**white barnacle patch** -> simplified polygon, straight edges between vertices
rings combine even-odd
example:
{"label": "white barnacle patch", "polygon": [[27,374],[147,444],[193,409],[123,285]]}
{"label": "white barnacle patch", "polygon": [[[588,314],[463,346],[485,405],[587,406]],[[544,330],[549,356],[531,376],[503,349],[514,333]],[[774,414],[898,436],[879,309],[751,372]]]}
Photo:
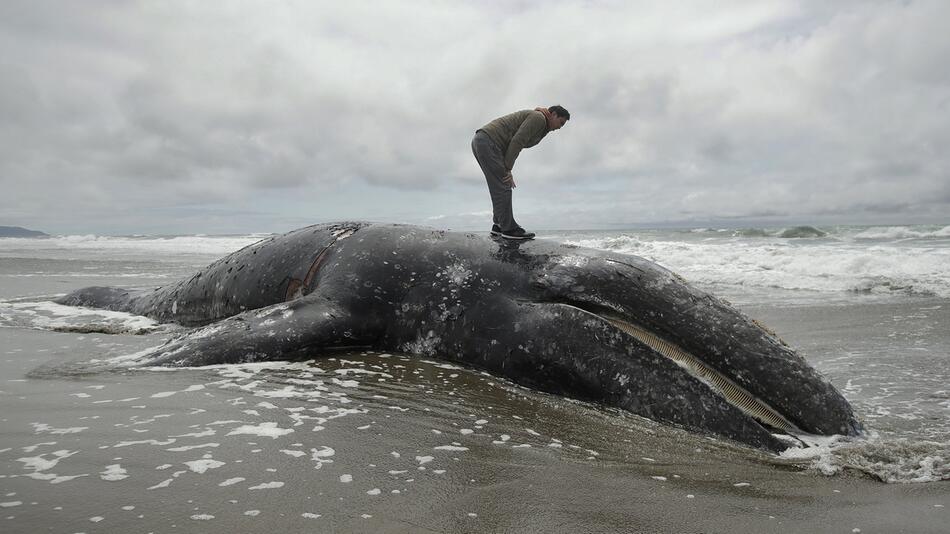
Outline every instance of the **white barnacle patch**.
{"label": "white barnacle patch", "polygon": [[558,265],[562,266],[571,267],[582,267],[586,266],[589,262],[589,258],[584,256],[570,255],[558,257],[556,261]]}
{"label": "white barnacle patch", "polygon": [[256,318],[262,319],[275,314],[282,312],[291,311],[289,304],[284,303],[278,305],[267,307],[262,309],[255,314]]}
{"label": "white barnacle patch", "polygon": [[452,285],[459,286],[464,286],[468,280],[472,277],[472,271],[468,269],[464,263],[460,261],[460,262],[447,266],[444,270],[437,274],[437,276],[441,276],[445,281]]}
{"label": "white barnacle patch", "polygon": [[343,228],[332,231],[331,234],[338,240],[342,240],[347,238],[353,235],[357,230],[353,228]]}
{"label": "white barnacle patch", "polygon": [[629,381],[629,376],[626,374],[617,373],[614,378],[614,379],[621,387],[626,386]]}
{"label": "white barnacle patch", "polygon": [[442,339],[435,335],[434,331],[430,330],[423,336],[420,332],[416,340],[404,343],[400,350],[412,354],[431,356],[436,355],[436,350]]}
{"label": "white barnacle patch", "polygon": [[658,276],[647,284],[645,288],[656,291],[661,291],[667,286],[671,285],[683,280],[681,277],[677,277],[671,272],[660,272]]}
{"label": "white barnacle patch", "polygon": [[193,339],[203,339],[212,337],[220,333],[228,328],[227,324],[222,322],[197,329],[191,333],[187,335],[188,338]]}

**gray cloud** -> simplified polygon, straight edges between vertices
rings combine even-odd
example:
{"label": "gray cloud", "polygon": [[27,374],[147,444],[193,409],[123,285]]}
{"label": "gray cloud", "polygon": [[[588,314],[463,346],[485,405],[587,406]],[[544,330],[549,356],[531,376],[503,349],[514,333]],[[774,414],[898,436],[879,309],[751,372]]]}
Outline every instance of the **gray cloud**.
{"label": "gray cloud", "polygon": [[293,4],[3,2],[0,12],[0,188],[0,224],[28,225],[55,232],[216,231],[287,230],[287,225],[347,216],[484,227],[487,193],[468,146],[473,130],[496,116],[521,108],[560,103],[572,111],[572,122],[518,159],[515,209],[523,223],[547,227],[771,217],[866,222],[947,218],[950,132],[950,41],[942,27],[950,12],[946,2],[699,2],[662,5],[615,2],[526,2]]}

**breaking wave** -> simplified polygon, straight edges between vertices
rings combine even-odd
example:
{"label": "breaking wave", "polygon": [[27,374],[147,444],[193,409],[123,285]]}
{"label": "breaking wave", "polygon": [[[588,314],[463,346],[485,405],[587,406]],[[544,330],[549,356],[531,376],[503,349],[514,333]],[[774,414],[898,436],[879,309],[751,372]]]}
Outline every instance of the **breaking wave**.
{"label": "breaking wave", "polygon": [[780,454],[780,458],[794,464],[803,465],[830,476],[852,470],[861,472],[886,483],[915,483],[934,482],[950,480],[950,443],[901,439],[883,439],[875,433],[866,439],[846,438],[842,436],[823,437],[815,439],[805,447],[788,449]]}
{"label": "breaking wave", "polygon": [[568,241],[577,245],[642,256],[654,261],[696,283],[712,286],[751,289],[779,289],[821,293],[926,296],[950,297],[950,247],[921,246],[896,243],[877,243],[870,246],[859,241],[826,241],[729,239],[683,240],[645,239],[637,235],[626,234],[619,236],[582,238]]}

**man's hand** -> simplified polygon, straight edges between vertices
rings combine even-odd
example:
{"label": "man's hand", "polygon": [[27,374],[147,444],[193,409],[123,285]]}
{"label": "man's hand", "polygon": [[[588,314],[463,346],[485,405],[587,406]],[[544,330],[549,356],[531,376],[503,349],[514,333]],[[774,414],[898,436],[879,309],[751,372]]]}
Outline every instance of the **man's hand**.
{"label": "man's hand", "polygon": [[502,178],[502,182],[506,185],[510,186],[511,188],[515,188],[516,186],[514,179],[510,171]]}

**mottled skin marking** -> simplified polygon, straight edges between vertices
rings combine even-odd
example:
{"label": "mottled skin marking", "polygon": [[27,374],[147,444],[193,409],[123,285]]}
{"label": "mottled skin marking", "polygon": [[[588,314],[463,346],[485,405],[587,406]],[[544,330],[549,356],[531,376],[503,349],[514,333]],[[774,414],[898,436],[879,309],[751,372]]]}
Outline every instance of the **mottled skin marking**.
{"label": "mottled skin marking", "polygon": [[609,322],[606,318],[631,322],[683,348],[779,411],[806,432],[855,435],[861,431],[846,400],[797,353],[726,302],[689,286],[681,277],[643,258],[542,241],[512,243],[497,241],[482,235],[448,232],[413,226],[364,223],[340,223],[307,227],[251,245],[216,262],[185,280],[152,290],[87,288],[68,295],[57,302],[125,311],[188,326],[214,325],[211,336],[199,330],[172,340],[134,362],[143,365],[195,365],[309,357],[334,349],[358,347],[423,354],[486,370],[532,388],[622,408],[645,417],[771,450],[785,448],[769,431],[724,400],[705,383]]}

